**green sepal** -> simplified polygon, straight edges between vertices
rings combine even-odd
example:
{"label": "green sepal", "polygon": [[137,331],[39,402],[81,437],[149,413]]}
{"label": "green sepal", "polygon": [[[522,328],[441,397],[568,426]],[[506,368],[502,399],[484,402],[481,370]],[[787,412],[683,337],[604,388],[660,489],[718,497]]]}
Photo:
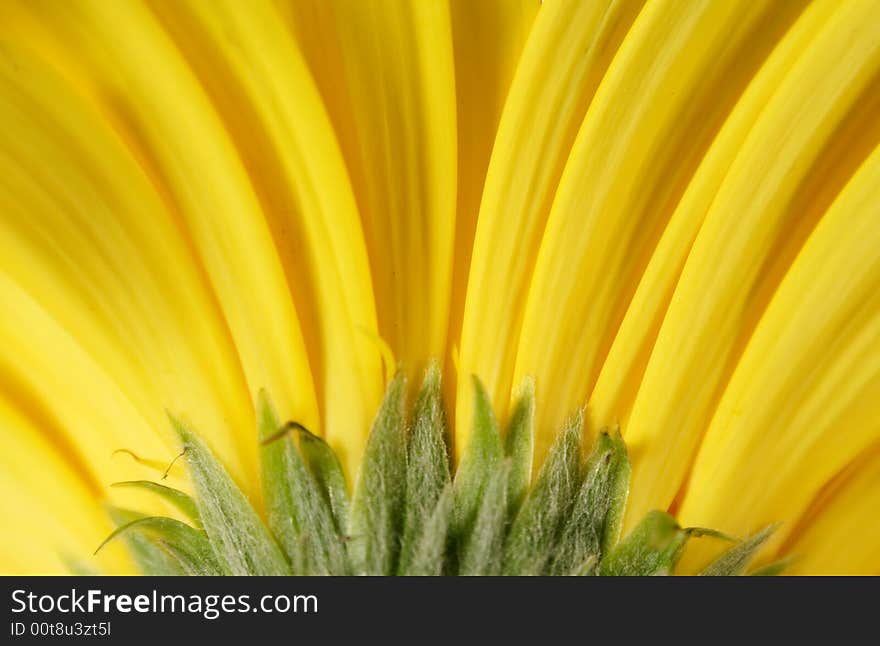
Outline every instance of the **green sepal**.
{"label": "green sepal", "polygon": [[454,480],[453,538],[458,542],[464,541],[472,529],[479,511],[482,506],[482,499],[485,491],[496,479],[504,457],[504,451],[497,421],[485,390],[480,381],[475,376],[473,380],[474,396],[473,425],[469,442],[457,470]]}
{"label": "green sepal", "polygon": [[[202,529],[175,520],[116,510],[117,529],[107,540],[123,535],[141,568],[151,574],[311,574],[494,575],[498,574],[651,575],[672,573],[690,537],[711,536],[737,543],[704,571],[703,575],[742,574],[773,528],[739,542],[718,531],[699,527],[681,528],[667,512],[652,511],[622,542],[618,542],[629,486],[631,466],[618,430],[600,433],[582,470],[579,466],[583,415],[578,415],[560,432],[532,488],[530,484],[533,446],[534,387],[524,382],[503,439],[486,392],[475,377],[472,437],[453,481],[451,474],[439,368],[435,362],[428,369],[407,428],[405,377],[399,372],[392,380],[370,431],[352,503],[339,460],[329,445],[296,422],[281,424],[265,393],[261,393],[257,407],[262,479],[271,533],[207,447],[175,419],[171,420],[184,446],[197,502],[184,493],[150,481],[125,481],[115,486],[143,488],[166,498]],[[776,575],[791,561],[787,559],[758,568],[753,575]]]}
{"label": "green sepal", "polygon": [[453,490],[450,482],[441,494],[433,510],[423,526],[423,530],[410,549],[408,558],[397,573],[403,576],[438,576],[443,574],[446,553],[448,548],[447,539],[452,520]]}
{"label": "green sepal", "polygon": [[[267,395],[262,394],[259,403],[261,447],[261,460],[264,482],[273,482],[272,491],[266,491],[270,527],[279,540],[289,560],[294,573],[308,575],[340,575],[348,573],[347,559],[343,536],[331,507],[331,493],[323,487],[304,459],[302,449],[308,442],[321,459],[327,459],[320,447],[314,447],[314,436],[300,425],[292,423],[282,426]],[[321,468],[328,469],[325,463]]]}
{"label": "green sepal", "polygon": [[694,538],[709,537],[732,543],[739,542],[739,539],[723,532],[709,528],[701,527],[689,527],[685,529],[688,533],[690,538]]}
{"label": "green sepal", "polygon": [[294,555],[294,564],[299,566],[301,573],[311,575],[342,575],[348,572],[345,538],[337,526],[329,500],[305,462],[299,448],[293,438],[285,437],[278,441],[283,445],[283,467],[287,477],[287,485],[290,489],[291,499],[296,501],[296,505],[290,510],[298,530],[298,548]]}
{"label": "green sepal", "polygon": [[671,574],[690,535],[688,531],[680,527],[674,517],[665,512],[655,510],[648,513],[632,532],[604,557],[600,563],[599,572],[601,576],[650,576]]}
{"label": "green sepal", "polygon": [[596,576],[598,569],[599,561],[596,555],[591,555],[569,573],[572,576]]}
{"label": "green sepal", "polygon": [[601,545],[603,554],[607,553],[619,542],[623,524],[624,516],[631,483],[632,467],[627,448],[617,426],[609,435],[613,446],[613,455],[608,464],[606,474],[610,481],[607,485],[606,501],[607,511]]}
{"label": "green sepal", "polygon": [[288,477],[286,457],[288,438],[286,433],[280,433],[280,422],[266,392],[260,391],[257,404],[258,426],[258,435],[260,442],[260,460],[261,480],[269,528],[286,554],[294,574],[306,572],[306,565],[303,553],[300,528],[297,520],[299,503],[294,496],[292,487]]}
{"label": "green sepal", "polygon": [[343,469],[340,461],[331,447],[320,437],[305,429],[300,429],[298,447],[305,462],[308,466],[318,486],[328,503],[336,526],[338,535],[343,536],[348,530],[350,511],[350,500]]}
{"label": "green sepal", "polygon": [[195,491],[199,514],[204,528],[218,561],[232,575],[285,575],[291,572],[282,552],[245,496],[227,473],[225,469],[200,439],[175,418],[171,417],[172,424],[183,446]]}
{"label": "green sepal", "polygon": [[510,462],[504,461],[496,468],[493,475],[483,489],[474,518],[467,532],[458,536],[458,548],[457,552],[458,570],[457,574],[464,576],[490,576],[500,574],[503,563],[503,550],[506,524],[507,492],[510,470]]}
{"label": "green sepal", "polygon": [[406,379],[400,370],[389,385],[369,435],[353,499],[351,514],[349,551],[356,574],[389,575],[395,571],[403,522],[406,474],[406,437],[405,414]]}
{"label": "green sepal", "polygon": [[505,454],[511,463],[508,487],[508,521],[513,520],[527,494],[531,480],[534,451],[534,422],[535,396],[534,381],[527,377],[520,388],[516,402],[505,433]]}
{"label": "green sepal", "polygon": [[96,549],[95,554],[117,537],[133,533],[137,533],[151,540],[153,544],[162,548],[171,556],[183,572],[189,575],[213,576],[230,573],[217,562],[214,551],[206,534],[180,521],[166,517],[144,516],[125,523],[112,532]]}
{"label": "green sepal", "polygon": [[777,576],[783,574],[791,565],[796,559],[795,557],[785,557],[771,562],[757,568],[748,574],[751,576]]}
{"label": "green sepal", "polygon": [[[187,573],[181,566],[177,559],[173,556],[150,536],[138,531],[123,532],[122,537],[126,544],[140,571],[144,574],[150,576],[179,576]],[[130,510],[109,506],[107,510],[110,517],[117,529],[136,520],[145,518],[144,514]]]}
{"label": "green sepal", "polygon": [[[451,482],[449,458],[446,442],[446,422],[442,399],[439,366],[434,362],[429,367],[415,405],[413,420],[407,446],[406,485],[403,532],[398,570],[400,574],[417,570],[432,570],[437,569],[426,561],[429,553],[434,553],[437,545],[443,546],[438,556],[442,570],[442,558],[445,547],[445,533],[448,529],[448,520],[442,517],[443,508],[438,509],[438,503]],[[444,525],[442,541],[428,533],[437,531],[437,523]]]}
{"label": "green sepal", "polygon": [[563,523],[571,510],[579,480],[580,447],[582,438],[583,416],[580,410],[566,425],[555,441],[543,466],[512,524],[504,548],[503,573],[507,575],[538,575],[543,573],[551,557]]}
{"label": "green sepal", "polygon": [[144,480],[137,481],[124,481],[111,484],[112,487],[123,488],[136,488],[146,490],[159,496],[169,502],[186,516],[191,521],[199,527],[201,522],[195,500],[187,494],[178,490],[152,481]]}
{"label": "green sepal", "polygon": [[597,437],[585,466],[583,480],[567,519],[564,524],[559,544],[555,551],[551,573],[557,575],[576,574],[584,569],[584,563],[592,562],[595,567],[604,554],[608,553],[618,541],[629,488],[631,468],[625,445],[618,431],[611,434],[604,430]]}
{"label": "green sepal", "polygon": [[776,525],[771,525],[741,541],[723,553],[700,573],[700,576],[735,576],[743,574],[755,555],[770,537],[777,527]]}

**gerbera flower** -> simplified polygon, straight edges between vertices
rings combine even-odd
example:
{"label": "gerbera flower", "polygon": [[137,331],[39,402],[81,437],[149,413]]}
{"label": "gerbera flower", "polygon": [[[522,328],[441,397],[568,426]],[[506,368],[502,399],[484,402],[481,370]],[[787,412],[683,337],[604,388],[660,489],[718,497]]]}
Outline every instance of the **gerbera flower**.
{"label": "gerbera flower", "polygon": [[123,0],[9,0],[0,4],[0,442],[0,511],[17,530],[0,532],[0,569],[5,573],[190,569],[202,572],[651,573],[679,571],[742,572],[748,560],[797,573],[880,574],[880,187],[880,4],[874,1],[510,0]]}

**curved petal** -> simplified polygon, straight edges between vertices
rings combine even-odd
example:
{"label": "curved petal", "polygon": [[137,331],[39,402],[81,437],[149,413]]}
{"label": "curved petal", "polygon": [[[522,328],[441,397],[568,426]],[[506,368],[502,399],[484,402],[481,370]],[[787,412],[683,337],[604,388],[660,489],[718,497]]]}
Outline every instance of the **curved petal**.
{"label": "curved petal", "polygon": [[769,522],[784,521],[767,546],[769,550],[786,538],[811,501],[834,476],[880,439],[878,420],[880,393],[880,226],[880,203],[876,199],[880,178],[880,148],[876,149],[828,211],[801,251],[764,314],[731,379],[700,448],[678,515],[685,524],[707,524],[734,533],[748,533]]}
{"label": "curved petal", "polygon": [[836,12],[784,81],[744,143],[716,197],[691,250],[662,325],[624,434],[633,454],[633,486],[627,513],[627,527],[649,509],[668,507],[679,490],[721,392],[768,299],[788,265],[775,262],[797,251],[785,245],[791,240],[801,240],[844,178],[822,173],[828,160],[845,153],[849,136],[840,137],[841,126],[857,135],[861,127],[869,142],[876,137],[875,100],[880,59],[880,7],[872,3],[839,3]]}
{"label": "curved petal", "polygon": [[[463,377],[474,374],[483,381],[495,410],[504,411],[509,403],[516,349],[528,287],[550,205],[571,146],[591,99],[618,47],[643,4],[637,1],[583,2],[579,0],[553,0],[542,5],[525,46],[501,118],[487,174],[476,228],[462,324],[459,373]],[[471,429],[472,397],[469,378],[458,379],[455,426],[456,454],[462,455]]]}
{"label": "curved petal", "polygon": [[[253,415],[237,358],[223,321],[197,263],[147,177],[104,120],[43,63],[8,43],[0,60],[0,116],[9,127],[0,132],[0,244],[4,250],[0,267],[57,321],[112,378],[155,430],[167,430],[168,443],[172,442],[165,409],[184,414],[203,431],[237,475],[245,481],[256,478],[252,431]],[[143,450],[135,436],[126,445],[133,451]]]}
{"label": "curved petal", "polygon": [[456,130],[455,77],[449,3],[445,0],[430,2],[410,0],[348,2],[344,0],[284,2],[298,40],[311,66],[340,139],[361,214],[373,278],[380,335],[411,374],[421,374],[430,358],[445,358],[455,226],[456,172]]}
{"label": "curved petal", "polygon": [[[118,449],[128,449],[135,441],[141,454],[167,461],[174,457],[175,450],[170,448],[166,433],[157,430],[144,419],[117,385],[80,345],[6,275],[0,274],[0,306],[8,314],[0,318],[0,380],[4,385],[5,396],[16,405],[19,414],[33,420],[85,480],[94,484],[95,490],[104,490],[110,483],[156,475],[114,452]],[[120,493],[120,501],[132,501],[140,506],[145,502],[144,496],[133,491]]]}
{"label": "curved petal", "polygon": [[880,575],[880,523],[876,522],[876,513],[880,505],[880,454],[875,450],[849,467],[820,495],[801,533],[783,548],[783,553],[792,555],[794,560],[788,572],[792,574],[827,575]]}
{"label": "curved petal", "polygon": [[670,216],[713,138],[759,65],[801,8],[800,3],[787,3],[783,12],[777,3],[748,0],[701,3],[685,0],[648,4],[633,25],[612,62],[590,106],[573,147],[553,203],[531,283],[516,360],[514,384],[527,376],[533,377],[540,397],[536,412],[536,458],[540,461],[567,417],[584,404],[644,268]]}
{"label": "curved petal", "polygon": [[445,404],[450,411],[454,411],[457,377],[453,353],[459,348],[463,313],[478,213],[483,192],[485,178],[501,115],[512,79],[519,62],[521,53],[541,3],[537,0],[452,0],[451,5],[456,77],[458,172],[455,243],[447,352],[446,372],[443,383]]}
{"label": "curved petal", "polygon": [[34,42],[98,103],[133,148],[188,233],[204,267],[235,344],[252,398],[264,387],[270,391],[283,416],[317,428],[318,414],[311,375],[298,321],[282,267],[268,226],[241,161],[204,91],[157,20],[141,2],[106,3],[93,0],[77,0],[66,4],[29,2],[21,10],[31,17],[31,31],[45,28],[45,34]]}
{"label": "curved petal", "polygon": [[378,334],[371,276],[360,218],[344,163],[321,98],[302,57],[273,4],[267,0],[251,2],[156,2],[152,5],[210,95],[242,157],[272,231],[299,314],[321,411],[322,431],[340,455],[344,455],[350,474],[356,472],[372,417],[380,401],[383,388],[380,354],[373,340]]}
{"label": "curved petal", "polygon": [[71,467],[69,458],[45,437],[45,430],[23,416],[16,405],[0,396],[0,441],[4,449],[0,453],[0,512],[4,519],[4,531],[0,533],[0,572],[5,575],[69,574],[71,561],[113,573],[131,573],[133,565],[121,545],[115,545],[92,560],[92,554],[101,541],[113,530],[110,520],[101,504],[101,496],[92,483]]}
{"label": "curved petal", "polygon": [[589,398],[589,413],[592,428],[600,428],[618,423],[625,427],[649,357],[684,263],[720,185],[739,151],[741,145],[775,91],[807,46],[816,36],[837,7],[836,0],[812,2],[774,49],[748,86],[705,155],[663,232],[642,275],[602,366],[593,391]]}

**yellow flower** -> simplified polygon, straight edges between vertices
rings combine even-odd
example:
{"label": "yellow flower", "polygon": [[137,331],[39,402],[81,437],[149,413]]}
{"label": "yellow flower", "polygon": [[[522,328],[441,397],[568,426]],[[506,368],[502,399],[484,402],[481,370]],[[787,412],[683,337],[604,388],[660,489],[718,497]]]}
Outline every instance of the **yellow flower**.
{"label": "yellow flower", "polygon": [[[792,572],[880,574],[880,255],[880,5],[874,0],[705,0],[359,0],[6,0],[0,7],[0,511],[15,530],[0,532],[0,572],[47,573],[87,567],[106,572],[131,572],[130,557],[120,544],[90,555],[113,527],[105,505],[174,514],[138,488],[108,486],[122,480],[156,479],[179,450],[166,413],[181,416],[204,437],[254,504],[260,506],[255,407],[261,390],[269,391],[279,414],[325,436],[351,476],[357,472],[373,416],[397,362],[414,376],[439,359],[457,456],[468,446],[473,406],[470,375],[478,375],[503,423],[523,382],[534,380],[537,458],[540,463],[564,421],[585,404],[588,434],[618,423],[632,455],[633,480],[623,531],[652,509],[672,510],[681,521],[744,536],[778,520],[781,524],[759,558],[795,554]],[[694,542],[684,564],[697,569],[719,545],[708,537]],[[177,488],[192,490],[179,462],[165,474]]]}

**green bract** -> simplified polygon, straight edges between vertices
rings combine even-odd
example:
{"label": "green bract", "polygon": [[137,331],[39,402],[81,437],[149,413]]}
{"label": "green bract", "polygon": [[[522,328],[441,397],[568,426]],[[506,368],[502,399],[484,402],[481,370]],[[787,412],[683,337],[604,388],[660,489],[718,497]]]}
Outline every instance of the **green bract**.
{"label": "green bract", "polygon": [[[117,509],[110,510],[118,527],[102,545],[122,535],[145,574],[322,575],[659,575],[672,574],[689,539],[706,534],[731,541],[732,546],[700,573],[704,575],[740,575],[773,531],[771,526],[741,541],[704,528],[682,528],[670,514],[653,510],[624,538],[619,538],[632,468],[618,429],[600,431],[585,462],[581,457],[583,422],[581,411],[564,426],[538,474],[532,479],[534,388],[528,381],[521,390],[503,438],[483,387],[476,378],[472,435],[453,479],[439,368],[430,366],[411,412],[406,410],[406,379],[401,372],[392,379],[372,427],[352,499],[340,463],[330,446],[299,423],[279,421],[266,393],[261,393],[258,408],[262,475],[268,527],[205,444],[179,421],[171,419],[182,443],[196,494],[194,500],[183,493],[146,480],[116,484],[149,490],[178,506],[190,523]],[[784,560],[756,570],[754,574],[777,574],[786,566]]]}

